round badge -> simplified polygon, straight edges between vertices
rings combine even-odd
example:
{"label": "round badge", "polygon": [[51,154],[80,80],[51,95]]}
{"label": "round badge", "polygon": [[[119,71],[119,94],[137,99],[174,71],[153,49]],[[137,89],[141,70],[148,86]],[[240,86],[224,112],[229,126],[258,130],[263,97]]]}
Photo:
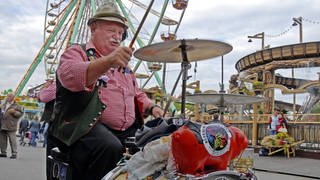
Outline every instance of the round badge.
{"label": "round badge", "polygon": [[204,145],[209,154],[213,155],[214,156],[219,156],[225,154],[228,150],[229,152],[230,146],[231,133],[223,124],[217,123],[212,123],[214,124],[210,124],[202,125],[200,131],[201,131],[201,135],[203,142]]}

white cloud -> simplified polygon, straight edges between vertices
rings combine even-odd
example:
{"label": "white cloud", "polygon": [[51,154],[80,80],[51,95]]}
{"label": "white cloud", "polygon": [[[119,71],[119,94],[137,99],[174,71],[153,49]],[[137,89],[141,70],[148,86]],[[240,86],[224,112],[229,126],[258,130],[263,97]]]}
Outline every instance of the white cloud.
{"label": "white cloud", "polygon": [[[0,23],[1,28],[0,33],[0,58],[2,62],[0,70],[0,90],[9,89],[15,89],[35,57],[42,44],[42,35],[44,19],[43,14],[39,8],[41,3],[32,3],[25,1],[21,2],[15,1],[2,1],[0,5],[1,18]],[[42,67],[39,67],[31,79],[32,80],[39,76],[35,74],[41,72]],[[40,79],[37,79],[38,82]]]}

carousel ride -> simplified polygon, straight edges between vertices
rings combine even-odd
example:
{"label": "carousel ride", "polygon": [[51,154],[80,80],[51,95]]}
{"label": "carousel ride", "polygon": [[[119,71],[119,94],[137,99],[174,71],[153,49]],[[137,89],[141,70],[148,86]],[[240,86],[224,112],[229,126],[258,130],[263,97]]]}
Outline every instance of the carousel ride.
{"label": "carousel ride", "polygon": [[[232,76],[230,80],[230,91],[233,93],[239,93],[251,95],[260,95],[266,98],[266,101],[263,106],[264,112],[266,114],[270,114],[277,104],[274,98],[274,89],[280,89],[283,94],[288,94],[309,93],[309,95],[306,99],[305,103],[301,106],[296,105],[295,100],[291,106],[287,105],[287,109],[288,109],[294,112],[305,113],[310,113],[312,108],[320,99],[319,88],[320,84],[319,80],[308,80],[294,77],[294,69],[301,68],[320,67],[320,42],[307,42],[309,43],[304,43],[288,45],[265,49],[248,55],[238,60],[235,66],[238,72],[238,74]],[[279,69],[292,69],[292,77],[285,77],[275,72]],[[248,90],[244,85],[244,83],[250,83],[252,86],[252,90]],[[314,77],[319,76],[315,74]]]}

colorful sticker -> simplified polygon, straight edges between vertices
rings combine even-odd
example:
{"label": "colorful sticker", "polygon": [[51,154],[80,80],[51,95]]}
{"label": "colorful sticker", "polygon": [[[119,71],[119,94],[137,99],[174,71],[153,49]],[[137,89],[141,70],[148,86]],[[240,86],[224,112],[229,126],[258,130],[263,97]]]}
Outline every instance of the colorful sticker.
{"label": "colorful sticker", "polygon": [[214,156],[219,156],[224,154],[229,151],[230,147],[231,132],[222,124],[218,123],[214,123],[212,124],[202,125],[200,130],[201,132],[201,136],[206,149],[208,153]]}

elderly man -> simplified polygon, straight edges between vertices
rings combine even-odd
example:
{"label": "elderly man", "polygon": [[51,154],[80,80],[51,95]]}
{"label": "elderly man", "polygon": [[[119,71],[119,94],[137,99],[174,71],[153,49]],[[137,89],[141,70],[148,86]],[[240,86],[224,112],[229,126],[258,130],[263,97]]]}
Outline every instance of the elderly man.
{"label": "elderly man", "polygon": [[54,117],[49,129],[49,141],[57,143],[61,149],[65,149],[70,152],[72,168],[72,179],[101,179],[106,173],[114,168],[116,164],[122,157],[124,150],[123,141],[129,136],[134,136],[139,124],[136,120],[136,116],[135,107],[139,107],[142,115],[147,114],[151,114],[155,117],[159,117],[163,115],[163,111],[150,100],[145,93],[140,90],[134,74],[127,66],[132,54],[132,49],[125,47],[120,47],[121,40],[124,40],[128,26],[126,20],[120,13],[115,4],[111,3],[107,3],[98,8],[96,13],[88,22],[91,32],[91,40],[84,46],[78,45],[74,45],[69,48],[62,54],[57,72],[56,87],[57,85],[56,100],[54,110]]}
{"label": "elderly man", "polygon": [[1,152],[0,157],[7,157],[7,146],[8,138],[11,148],[11,159],[16,159],[17,157],[17,145],[16,134],[18,127],[18,122],[20,118],[23,114],[23,108],[19,105],[18,105],[14,99],[14,95],[12,94],[8,94],[4,104],[1,105],[1,109],[3,110],[3,118],[1,126],[0,135],[0,146]]}

